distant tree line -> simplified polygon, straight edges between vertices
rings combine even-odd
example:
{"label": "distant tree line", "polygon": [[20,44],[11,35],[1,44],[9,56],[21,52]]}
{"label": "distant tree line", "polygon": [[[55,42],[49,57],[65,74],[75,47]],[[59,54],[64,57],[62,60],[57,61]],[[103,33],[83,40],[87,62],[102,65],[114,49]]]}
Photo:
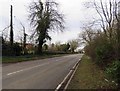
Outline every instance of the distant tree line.
{"label": "distant tree line", "polygon": [[[28,43],[27,42],[25,48],[22,42],[22,44],[18,42],[13,43],[12,49],[13,48],[12,50],[11,47],[11,46],[9,41],[5,41],[3,38],[4,37],[0,37],[2,38],[2,54],[4,56],[18,56],[23,55],[34,54],[38,54],[38,46],[34,44]],[[61,54],[66,53],[75,53],[75,51],[78,46],[78,42],[76,40],[72,40],[67,43],[63,43],[57,42],[54,44],[55,43],[49,44],[49,45],[45,43],[46,44],[43,44],[42,48],[43,54],[46,53],[51,53],[55,54],[59,53],[57,54],[61,53],[59,54],[63,53]]]}
{"label": "distant tree line", "polygon": [[54,43],[56,44],[52,43],[51,45],[44,44],[43,47],[43,51],[49,51],[56,52],[54,51],[58,52],[71,53],[75,53],[75,51],[78,46],[78,41],[76,40],[72,40],[67,43],[62,44],[59,42]]}

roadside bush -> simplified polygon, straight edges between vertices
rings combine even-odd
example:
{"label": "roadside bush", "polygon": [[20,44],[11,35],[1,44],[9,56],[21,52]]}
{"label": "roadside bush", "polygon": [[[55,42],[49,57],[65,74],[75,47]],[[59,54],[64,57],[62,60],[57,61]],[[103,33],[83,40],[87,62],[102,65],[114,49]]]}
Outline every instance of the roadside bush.
{"label": "roadside bush", "polygon": [[103,65],[107,65],[107,62],[108,64],[110,59],[111,61],[113,57],[112,57],[114,52],[113,49],[112,45],[110,45],[110,44],[106,42],[107,43],[104,43],[100,45],[99,45],[95,48],[96,60],[100,65],[103,64]]}
{"label": "roadside bush", "polygon": [[95,57],[96,59],[95,50],[95,45],[93,44],[89,44],[91,45],[88,45],[84,48],[85,52],[85,54],[89,56],[89,58],[90,56],[92,60],[95,61],[96,61]]}
{"label": "roadside bush", "polygon": [[119,73],[120,69],[120,61],[113,61],[113,62],[110,66],[109,64],[109,68],[108,66],[105,71],[107,76],[111,79],[112,79],[119,84],[120,84],[120,71]]}
{"label": "roadside bush", "polygon": [[22,47],[20,47],[18,43],[14,43],[13,48],[14,55],[17,56],[21,55]]}
{"label": "roadside bush", "polygon": [[2,55],[5,56],[9,56],[13,54],[12,50],[11,49],[10,44],[5,43],[3,44],[2,45]]}
{"label": "roadside bush", "polygon": [[103,68],[109,63],[113,62],[111,61],[115,59],[115,51],[113,45],[107,37],[103,34],[100,35],[96,35],[92,41],[91,39],[91,41],[85,48],[85,53],[92,58],[92,60],[96,62],[97,64]]}
{"label": "roadside bush", "polygon": [[12,48],[10,44],[11,43],[3,43],[2,46],[2,55],[5,56],[17,56],[21,55],[22,47],[20,47],[18,43],[14,43]]}

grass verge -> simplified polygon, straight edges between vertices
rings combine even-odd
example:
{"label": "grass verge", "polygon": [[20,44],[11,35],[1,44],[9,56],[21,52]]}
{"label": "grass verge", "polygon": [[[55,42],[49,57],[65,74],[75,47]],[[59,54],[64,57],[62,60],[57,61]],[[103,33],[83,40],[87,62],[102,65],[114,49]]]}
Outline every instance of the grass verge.
{"label": "grass verge", "polygon": [[68,89],[116,89],[116,84],[112,82],[110,82],[106,80],[107,78],[103,70],[100,69],[89,57],[84,55],[75,74],[73,77],[73,80],[72,78],[70,85],[69,83]]}
{"label": "grass verge", "polygon": [[46,54],[42,55],[32,55],[18,56],[3,56],[2,59],[2,63],[14,63],[18,62],[29,61],[33,60],[42,59],[54,57],[57,57],[66,55],[68,54],[57,54],[51,55],[53,54],[47,55],[49,54]]}

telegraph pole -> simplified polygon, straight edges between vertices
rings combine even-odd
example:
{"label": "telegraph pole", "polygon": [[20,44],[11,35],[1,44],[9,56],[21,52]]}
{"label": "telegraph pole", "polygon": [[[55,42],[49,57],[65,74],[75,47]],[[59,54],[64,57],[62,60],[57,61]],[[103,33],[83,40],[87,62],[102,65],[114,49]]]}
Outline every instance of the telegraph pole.
{"label": "telegraph pole", "polygon": [[13,32],[13,8],[11,4],[10,11],[10,44],[12,48],[13,42],[13,35],[14,37]]}

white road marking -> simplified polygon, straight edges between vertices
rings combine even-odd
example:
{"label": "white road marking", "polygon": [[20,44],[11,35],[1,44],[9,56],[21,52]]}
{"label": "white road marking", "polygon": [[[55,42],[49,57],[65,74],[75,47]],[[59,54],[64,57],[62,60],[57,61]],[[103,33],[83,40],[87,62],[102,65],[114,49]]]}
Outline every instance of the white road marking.
{"label": "white road marking", "polygon": [[54,61],[58,61],[60,60],[56,60]]}
{"label": "white road marking", "polygon": [[43,64],[31,67],[17,71],[6,74],[9,75],[7,76],[17,73],[28,70],[38,67],[48,64],[50,63],[46,63],[44,64]]}

